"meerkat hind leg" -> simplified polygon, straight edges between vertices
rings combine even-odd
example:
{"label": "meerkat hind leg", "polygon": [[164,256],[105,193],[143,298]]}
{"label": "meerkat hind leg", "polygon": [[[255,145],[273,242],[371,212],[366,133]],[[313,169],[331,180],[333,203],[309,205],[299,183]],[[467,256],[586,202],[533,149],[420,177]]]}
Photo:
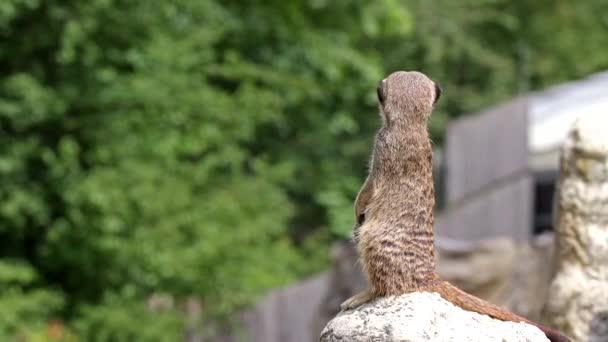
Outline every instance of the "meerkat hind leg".
{"label": "meerkat hind leg", "polygon": [[353,309],[372,300],[374,296],[371,291],[367,289],[353,296],[345,301],[340,305],[340,309],[343,311]]}

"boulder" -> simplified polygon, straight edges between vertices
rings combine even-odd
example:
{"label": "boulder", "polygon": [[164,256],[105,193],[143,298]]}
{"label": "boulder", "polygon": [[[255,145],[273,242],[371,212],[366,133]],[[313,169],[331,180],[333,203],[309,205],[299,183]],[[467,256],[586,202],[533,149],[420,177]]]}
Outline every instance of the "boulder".
{"label": "boulder", "polygon": [[349,311],[342,312],[328,323],[320,337],[320,342],[395,342],[399,341],[408,342],[430,341],[443,342],[453,341],[506,342],[544,342],[549,341],[540,329],[525,323],[505,322],[493,319],[488,316],[466,311],[442,299],[437,293],[428,293],[416,292],[402,296],[381,298]]}

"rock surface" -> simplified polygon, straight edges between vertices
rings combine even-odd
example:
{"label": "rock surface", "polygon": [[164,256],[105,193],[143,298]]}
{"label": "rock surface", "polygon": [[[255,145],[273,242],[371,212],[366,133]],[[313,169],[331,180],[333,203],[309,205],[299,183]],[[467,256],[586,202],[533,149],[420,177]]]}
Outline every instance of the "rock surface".
{"label": "rock surface", "polygon": [[557,271],[549,290],[549,298],[543,314],[546,322],[565,333],[576,341],[608,341],[608,114],[601,114],[581,116],[574,125],[562,149],[560,165],[560,177],[557,189],[555,230],[556,239]]}
{"label": "rock surface", "polygon": [[487,316],[463,310],[444,300],[436,293],[412,293],[403,296],[381,298],[350,311],[342,312],[327,324],[321,335],[320,342],[394,342],[401,341],[405,342],[432,341],[442,342],[455,341],[471,341],[522,342],[549,341],[538,328],[524,323],[504,322],[493,319]]}

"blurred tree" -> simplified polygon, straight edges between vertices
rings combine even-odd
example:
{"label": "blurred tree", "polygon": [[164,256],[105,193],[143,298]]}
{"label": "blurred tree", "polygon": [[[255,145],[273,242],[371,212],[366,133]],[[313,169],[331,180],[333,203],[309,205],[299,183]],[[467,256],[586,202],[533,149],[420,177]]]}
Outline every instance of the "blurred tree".
{"label": "blurred tree", "polygon": [[177,305],[154,315],[145,306],[146,298],[156,293],[170,294],[177,302],[189,295],[201,297],[206,314],[227,314],[271,288],[323,268],[330,241],[348,233],[352,224],[351,202],[362,180],[373,132],[378,127],[374,94],[375,83],[387,72],[398,69],[422,69],[445,86],[446,96],[433,120],[433,136],[439,142],[446,118],[469,112],[524,91],[583,75],[608,66],[606,19],[599,14],[604,2],[451,0],[382,1],[243,1],[184,0],[156,3],[132,0],[51,1],[29,0],[3,0],[0,4],[0,174],[3,180],[0,196],[0,338],[40,336],[51,319],[61,319],[73,337],[89,341],[174,341],[181,333],[183,315]]}
{"label": "blurred tree", "polygon": [[[253,3],[180,0],[158,4],[140,1],[101,0],[59,3],[30,0],[13,0],[0,4],[0,70],[0,172],[5,180],[0,190],[0,246],[2,260],[18,260],[22,265],[12,271],[29,272],[18,281],[7,280],[0,299],[20,303],[1,307],[13,315],[0,325],[3,336],[36,336],[46,319],[64,318],[69,329],[86,341],[175,340],[180,333],[180,311],[170,308],[166,315],[146,315],[145,298],[155,293],[169,293],[175,300],[197,294],[207,314],[225,314],[248,302],[263,291],[324,267],[329,234],[308,237],[290,233],[289,228],[310,212],[322,214],[323,204],[316,193],[331,182],[321,176],[327,173],[337,180],[351,173],[353,158],[364,155],[368,147],[354,135],[360,129],[350,113],[373,104],[368,90],[382,74],[379,59],[358,50],[363,41],[377,35],[402,35],[408,13],[392,0],[372,4],[344,2],[265,2]],[[308,227],[327,224],[319,214],[303,223]],[[356,188],[356,177],[350,174],[349,194]],[[334,157],[344,151],[348,157],[341,161]],[[344,134],[345,138],[339,145],[335,140]]]}

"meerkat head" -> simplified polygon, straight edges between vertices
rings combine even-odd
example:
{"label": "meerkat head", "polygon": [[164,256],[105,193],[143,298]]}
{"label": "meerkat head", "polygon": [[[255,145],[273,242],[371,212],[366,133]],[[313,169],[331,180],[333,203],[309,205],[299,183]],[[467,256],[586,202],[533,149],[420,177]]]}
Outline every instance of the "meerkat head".
{"label": "meerkat head", "polygon": [[426,124],[434,105],[441,95],[441,89],[437,84],[422,73],[414,71],[409,72],[401,71],[393,73],[378,83],[377,91],[380,113],[386,126],[397,122],[405,124],[419,122]]}

